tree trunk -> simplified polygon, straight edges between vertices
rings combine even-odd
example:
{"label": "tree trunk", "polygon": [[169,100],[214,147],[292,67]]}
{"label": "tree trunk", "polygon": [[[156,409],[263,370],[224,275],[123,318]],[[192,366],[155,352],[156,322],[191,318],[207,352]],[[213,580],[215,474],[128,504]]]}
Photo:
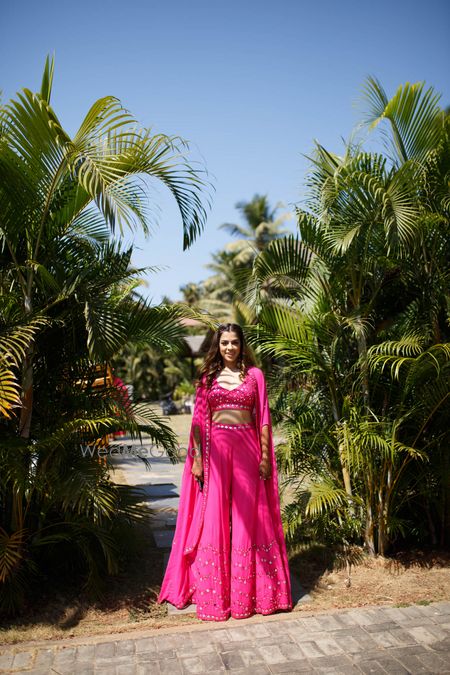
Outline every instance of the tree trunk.
{"label": "tree trunk", "polygon": [[357,336],[358,352],[361,362],[362,386],[362,394],[367,413],[370,406],[369,374],[368,368],[367,345],[365,334],[361,333]]}
{"label": "tree trunk", "polygon": [[[28,439],[30,435],[31,424],[33,404],[33,367],[34,343],[28,345],[25,353],[25,357],[22,370],[22,382],[21,401],[22,405],[21,409],[19,425],[19,436]],[[32,308],[31,295],[26,295],[24,301],[25,316],[31,314]]]}
{"label": "tree trunk", "polygon": [[367,513],[365,529],[364,538],[366,547],[369,555],[373,557],[376,555],[376,551],[374,535],[374,530],[373,513],[371,505],[367,503],[366,509]]}
{"label": "tree trunk", "polygon": [[377,532],[377,551],[378,555],[384,556],[386,552],[387,548],[386,525],[386,509],[384,501],[381,495],[379,495],[378,525]]}
{"label": "tree trunk", "polygon": [[427,518],[431,544],[434,548],[437,544],[437,541],[436,528],[435,528],[430,508],[430,504],[428,499],[425,499],[424,503],[424,507]]}

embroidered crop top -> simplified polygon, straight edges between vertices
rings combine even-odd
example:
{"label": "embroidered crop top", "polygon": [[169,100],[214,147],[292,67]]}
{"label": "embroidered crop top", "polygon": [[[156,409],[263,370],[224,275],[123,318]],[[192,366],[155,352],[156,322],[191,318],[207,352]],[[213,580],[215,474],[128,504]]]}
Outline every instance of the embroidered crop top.
{"label": "embroidered crop top", "polygon": [[244,409],[252,411],[254,407],[256,399],[257,384],[253,375],[247,372],[247,375],[242,383],[230,390],[223,387],[214,379],[207,396],[209,406],[212,412],[217,410],[230,409]]}

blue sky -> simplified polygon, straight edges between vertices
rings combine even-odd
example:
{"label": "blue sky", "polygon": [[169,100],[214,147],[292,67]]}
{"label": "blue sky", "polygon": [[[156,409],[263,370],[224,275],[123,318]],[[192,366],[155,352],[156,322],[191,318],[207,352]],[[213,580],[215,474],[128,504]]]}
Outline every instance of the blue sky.
{"label": "blue sky", "polygon": [[148,287],[142,291],[157,303],[164,293],[177,300],[181,284],[206,278],[210,253],[230,241],[227,234],[217,229],[219,223],[240,221],[234,204],[258,193],[267,194],[272,205],[282,202],[287,213],[303,199],[307,162],[303,155],[310,153],[315,138],[335,153],[342,150],[342,137],[347,138],[360,115],[355,104],[367,75],[377,75],[390,96],[401,83],[424,80],[442,94],[441,105],[450,105],[449,44],[450,6],[445,0],[357,2],[249,1],[206,2],[193,0],[105,2],[83,0],[73,3],[43,1],[10,3],[2,8],[2,39],[0,43],[0,87],[5,101],[23,86],[38,89],[46,54],[55,52],[56,66],[52,104],[66,129],[74,133],[93,101],[106,94],[116,95],[141,123],[163,133],[180,135],[191,143],[193,159],[204,161],[216,187],[204,234],[186,253],[182,251],[181,218],[166,187],[152,186],[151,202],[158,205],[158,226],[150,240],[137,233],[125,237],[136,245],[133,262],[138,266],[163,265],[167,270],[147,276]]}

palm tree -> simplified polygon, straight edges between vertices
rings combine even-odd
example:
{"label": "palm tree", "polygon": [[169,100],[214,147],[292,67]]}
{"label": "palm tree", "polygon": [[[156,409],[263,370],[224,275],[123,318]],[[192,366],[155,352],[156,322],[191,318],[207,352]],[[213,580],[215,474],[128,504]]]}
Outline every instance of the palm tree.
{"label": "palm tree", "polygon": [[[179,207],[183,224],[183,247],[189,247],[202,230],[207,213],[200,197],[205,184],[200,171],[189,164],[185,154],[188,145],[180,138],[155,135],[139,126],[116,98],[108,96],[94,102],[73,139],[65,132],[50,104],[54,64],[47,58],[40,93],[33,93],[26,88],[12,101],[0,109],[0,203],[2,215],[0,232],[1,248],[7,251],[6,263],[14,283],[20,290],[24,315],[32,318],[41,284],[51,287],[55,282],[49,268],[49,244],[64,247],[67,240],[80,234],[100,243],[116,228],[139,227],[149,234],[149,218],[145,204],[146,195],[139,176],[146,175],[162,181],[172,193]],[[19,433],[23,438],[29,438],[33,405],[33,347],[30,343],[26,350],[21,381],[21,406]]]}
{"label": "palm tree", "polygon": [[[253,267],[254,286],[246,300],[262,305],[252,339],[262,353],[278,359],[280,367],[275,383],[278,393],[276,412],[290,440],[284,449],[284,468],[290,472],[298,496],[289,510],[293,532],[297,526],[304,527],[305,517],[331,517],[348,537],[348,522],[360,523],[368,552],[385,553],[397,534],[408,529],[400,515],[418,472],[433,450],[423,434],[410,434],[411,420],[400,404],[402,394],[370,367],[370,354],[388,340],[404,340],[414,331],[420,335],[425,350],[448,340],[447,311],[449,280],[448,120],[439,108],[437,94],[418,85],[403,85],[389,101],[377,80],[369,78],[366,87],[372,125],[385,118],[390,125],[387,140],[390,156],[366,152],[360,147],[348,146],[342,158],[317,144],[308,181],[309,193],[305,207],[297,209],[299,236],[274,241],[255,259]],[[422,387],[436,387],[437,379],[423,369]],[[431,411],[434,423],[443,432],[440,410]]]}
{"label": "palm tree", "polygon": [[252,286],[251,279],[252,264],[255,256],[267,246],[269,242],[284,236],[287,232],[282,226],[286,219],[286,215],[275,218],[279,205],[271,209],[266,196],[255,195],[251,201],[237,203],[236,208],[243,214],[245,225],[225,223],[219,226],[238,239],[227,244],[224,249],[213,252],[211,261],[205,267],[213,273],[202,282],[202,297],[198,299],[198,307],[214,316],[220,321],[231,321],[243,324],[253,324],[256,319],[255,311],[245,298]]}
{"label": "palm tree", "polygon": [[269,205],[267,195],[256,195],[248,202],[242,201],[237,203],[235,208],[239,210],[245,221],[244,225],[225,223],[218,227],[226,231],[233,237],[238,237],[237,241],[232,242],[227,245],[225,250],[233,255],[235,266],[250,266],[255,256],[265,248],[270,242],[283,236],[289,232],[282,227],[287,218],[286,214],[276,218],[276,213],[280,205],[272,209]]}
{"label": "palm tree", "polygon": [[[125,402],[116,388],[107,384],[106,365],[115,362],[127,346],[173,353],[182,350],[182,308],[170,305],[151,306],[137,292],[143,270],[131,267],[132,247],[123,250],[121,243],[110,236],[116,227],[133,226],[149,231],[140,174],[157,177],[171,189],[182,213],[185,248],[192,243],[203,227],[206,212],[200,197],[205,184],[199,171],[192,169],[182,151],[187,147],[181,139],[155,136],[140,128],[115,98],[107,97],[94,103],[73,140],[62,128],[50,104],[53,64],[47,60],[40,93],[34,94],[26,89],[0,111],[0,376],[0,425],[3,433],[0,448],[0,606],[14,612],[23,602],[25,588],[32,578],[38,581],[42,570],[60,568],[73,575],[84,571],[87,588],[98,591],[102,582],[100,571],[115,572],[124,549],[123,529],[143,515],[136,504],[143,496],[113,484],[110,478],[111,465],[106,454],[100,463],[98,454],[105,444],[105,435],[124,428],[135,439],[147,433],[151,441],[167,448],[174,458],[176,440],[172,430],[144,403]],[[104,374],[104,386],[94,386],[100,367]]]}

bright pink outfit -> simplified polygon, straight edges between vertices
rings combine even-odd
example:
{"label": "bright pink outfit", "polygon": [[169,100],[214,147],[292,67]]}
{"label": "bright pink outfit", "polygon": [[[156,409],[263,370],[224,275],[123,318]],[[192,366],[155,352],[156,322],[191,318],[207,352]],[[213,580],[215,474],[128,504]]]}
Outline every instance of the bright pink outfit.
{"label": "bright pink outfit", "polygon": [[[194,602],[199,619],[221,621],[230,618],[245,618],[255,613],[270,614],[278,610],[292,610],[291,589],[287,555],[281,519],[276,465],[269,408],[264,376],[259,368],[251,367],[243,383],[231,390],[224,389],[215,380],[208,391],[203,380],[197,391],[187,457],[183,474],[177,523],[171,552],[158,600],[159,604],[165,600],[179,608]],[[211,422],[211,412],[226,408],[251,410],[253,414],[253,424],[224,425]],[[201,492],[191,472],[194,442],[193,429],[196,424],[200,427],[203,455],[204,486]],[[270,436],[269,450],[273,474],[265,481],[259,475],[261,429],[266,423],[269,427]]]}

